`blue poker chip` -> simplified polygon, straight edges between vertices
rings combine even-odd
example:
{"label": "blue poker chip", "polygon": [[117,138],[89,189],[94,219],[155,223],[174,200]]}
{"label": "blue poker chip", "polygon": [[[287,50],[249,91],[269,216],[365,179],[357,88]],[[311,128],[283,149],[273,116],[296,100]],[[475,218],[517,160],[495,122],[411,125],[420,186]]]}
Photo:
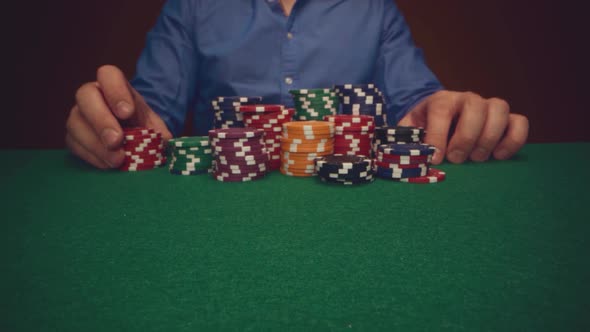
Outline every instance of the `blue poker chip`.
{"label": "blue poker chip", "polygon": [[420,177],[425,176],[428,172],[428,167],[415,168],[405,169],[393,169],[389,168],[375,167],[375,175],[382,178],[395,179],[400,179]]}
{"label": "blue poker chip", "polygon": [[384,144],[378,146],[378,151],[384,154],[389,155],[397,155],[420,156],[425,156],[434,154],[437,149],[433,146],[428,144],[414,143],[401,144],[397,143],[390,144]]}
{"label": "blue poker chip", "polygon": [[214,116],[216,120],[221,121],[243,121],[243,114],[235,111],[233,110],[224,110],[222,111],[215,111]]}
{"label": "blue poker chip", "polygon": [[383,97],[379,96],[359,97],[345,96],[341,98],[340,103],[344,105],[356,104],[363,105],[368,105],[385,104],[385,101]]}

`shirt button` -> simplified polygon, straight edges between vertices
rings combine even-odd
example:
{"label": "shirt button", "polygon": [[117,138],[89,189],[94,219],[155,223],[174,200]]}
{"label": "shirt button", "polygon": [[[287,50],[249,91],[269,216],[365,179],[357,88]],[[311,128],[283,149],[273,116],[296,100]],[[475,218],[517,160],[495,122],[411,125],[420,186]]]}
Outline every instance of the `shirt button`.
{"label": "shirt button", "polygon": [[293,37],[293,35],[290,31],[288,34],[287,32],[287,37],[288,39],[292,39]]}
{"label": "shirt button", "polygon": [[285,79],[285,83],[288,85],[292,85],[293,83],[293,79],[290,77],[286,77]]}

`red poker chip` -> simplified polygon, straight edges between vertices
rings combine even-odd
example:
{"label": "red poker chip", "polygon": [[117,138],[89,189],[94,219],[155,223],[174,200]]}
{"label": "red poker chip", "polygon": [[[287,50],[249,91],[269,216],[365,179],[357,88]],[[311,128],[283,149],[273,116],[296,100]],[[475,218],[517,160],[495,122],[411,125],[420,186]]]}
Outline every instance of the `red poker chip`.
{"label": "red poker chip", "polygon": [[324,117],[324,120],[327,121],[335,123],[337,125],[344,122],[349,123],[364,125],[366,125],[371,122],[374,122],[374,118],[373,116],[365,115],[348,115],[342,114],[340,115],[328,115]]}
{"label": "red poker chip", "polygon": [[164,147],[164,142],[160,141],[145,142],[143,143],[127,142],[127,143],[123,145],[123,149],[128,150],[143,149],[147,148],[154,149],[159,148],[163,149]]}
{"label": "red poker chip", "polygon": [[155,169],[161,166],[160,164],[151,164],[133,165],[125,164],[120,167],[119,168],[120,171],[137,171],[150,170]]}
{"label": "red poker chip", "polygon": [[244,113],[259,113],[276,112],[280,112],[284,110],[284,106],[282,105],[265,105],[260,104],[256,105],[243,105],[239,107],[239,112]]}
{"label": "red poker chip", "polygon": [[155,133],[157,132],[154,129],[142,127],[128,127],[126,128],[122,128],[125,135],[129,134],[134,135],[145,135]]}
{"label": "red poker chip", "polygon": [[133,142],[139,141],[143,141],[157,139],[162,139],[162,135],[159,133],[140,134],[136,134],[133,133],[129,134],[125,134],[124,137],[125,141],[129,142],[130,141],[135,141]]}
{"label": "red poker chip", "polygon": [[425,184],[436,183],[444,181],[446,178],[446,173],[443,171],[437,169],[431,168],[430,168],[426,176],[410,178],[399,179],[399,182],[403,182],[419,184]]}
{"label": "red poker chip", "polygon": [[148,160],[163,159],[165,156],[161,153],[155,153],[157,154],[152,154],[138,155],[134,154],[130,155],[125,155],[125,160],[137,160],[141,159],[144,160]]}
{"label": "red poker chip", "polygon": [[367,144],[360,144],[350,143],[348,144],[339,142],[338,145],[335,141],[334,146],[335,147],[342,147],[347,148],[345,147],[352,148],[356,148],[371,149],[371,145]]}

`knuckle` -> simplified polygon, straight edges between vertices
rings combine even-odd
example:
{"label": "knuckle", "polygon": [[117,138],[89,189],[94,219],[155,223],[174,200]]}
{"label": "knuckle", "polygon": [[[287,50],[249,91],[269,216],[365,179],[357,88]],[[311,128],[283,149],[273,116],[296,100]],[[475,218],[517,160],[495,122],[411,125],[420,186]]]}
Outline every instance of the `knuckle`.
{"label": "knuckle", "polygon": [[77,102],[79,102],[85,98],[88,95],[94,92],[96,88],[95,84],[90,82],[88,82],[79,87],[75,94],[75,95]]}
{"label": "knuckle", "polygon": [[113,65],[107,64],[99,67],[98,66],[97,73],[97,77],[104,76],[102,75],[107,75],[117,68]]}
{"label": "knuckle", "polygon": [[495,107],[495,111],[509,113],[510,111],[510,107],[509,103],[505,100],[500,98],[495,98],[495,97],[489,99],[489,103]]}
{"label": "knuckle", "polygon": [[431,113],[441,116],[450,116],[452,111],[452,102],[447,98],[438,98],[434,100],[431,103],[429,108]]}
{"label": "knuckle", "polygon": [[470,147],[474,145],[477,141],[478,137],[472,134],[466,133],[457,133],[456,136],[456,143],[464,147]]}

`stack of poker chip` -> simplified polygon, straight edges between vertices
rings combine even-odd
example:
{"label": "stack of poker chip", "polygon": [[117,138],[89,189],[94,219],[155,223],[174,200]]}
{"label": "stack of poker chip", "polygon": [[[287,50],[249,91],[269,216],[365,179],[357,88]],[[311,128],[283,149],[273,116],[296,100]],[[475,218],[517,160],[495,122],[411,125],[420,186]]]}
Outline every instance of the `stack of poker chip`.
{"label": "stack of poker chip", "polygon": [[333,143],[334,129],[334,124],[329,122],[321,121],[301,121],[299,122],[290,122],[283,125],[283,134],[281,140],[281,173],[285,175],[300,177],[307,177],[315,175],[315,158],[332,154],[334,147]]}
{"label": "stack of poker chip", "polygon": [[375,125],[379,127],[387,125],[387,120],[385,102],[382,92],[373,84],[362,84],[360,85],[346,84],[344,85],[335,85],[334,90],[338,95],[340,99],[341,111],[342,114],[355,115],[368,115],[374,117]]}
{"label": "stack of poker chip", "polygon": [[214,128],[218,129],[235,128],[241,128],[245,127],[242,115],[239,111],[240,106],[254,104],[258,104],[262,101],[262,97],[246,97],[234,96],[232,97],[218,97],[211,102],[214,113]]}
{"label": "stack of poker chip", "polygon": [[351,185],[364,184],[373,182],[373,172],[372,159],[360,156],[335,154],[316,158],[316,172],[317,174],[323,182],[345,185]]}
{"label": "stack of poker chip", "polygon": [[380,127],[375,129],[375,132],[373,144],[373,151],[376,155],[378,146],[383,144],[398,143],[423,143],[425,132],[424,128],[418,127],[414,127],[398,126],[396,127]]}
{"label": "stack of poker chip", "polygon": [[373,117],[365,115],[336,115],[334,116],[326,116],[324,120],[334,123],[335,127],[334,140],[334,153],[337,154],[364,156],[371,157],[372,144],[375,127]]}
{"label": "stack of poker chip", "polygon": [[328,115],[334,115],[338,113],[339,105],[338,95],[331,89],[302,89],[300,90],[293,90],[289,91],[293,97],[296,112],[294,118],[298,121],[323,120],[324,117]]}
{"label": "stack of poker chip", "polygon": [[213,175],[216,180],[224,182],[242,182],[256,180],[264,177],[267,172],[269,159],[263,139],[264,132],[262,130],[250,128],[229,128],[227,129],[217,129],[209,131],[209,136],[213,151],[214,158],[213,167]]}
{"label": "stack of poker chip", "polygon": [[280,149],[281,145],[280,140],[283,128],[282,127],[284,123],[291,122],[295,111],[294,109],[285,109],[283,105],[246,105],[239,108],[240,113],[243,114],[244,124],[249,128],[253,128],[263,130],[264,134],[264,143],[270,158],[269,165],[269,170],[278,170],[281,164],[280,157]]}
{"label": "stack of poker chip", "polygon": [[439,170],[430,167],[433,155],[436,150],[434,146],[418,143],[395,143],[389,144],[379,145],[374,167],[375,175],[381,178],[391,179],[395,181],[414,183],[434,183],[444,181],[446,177],[445,173]]}
{"label": "stack of poker chip", "polygon": [[208,137],[179,137],[181,138],[172,139],[168,141],[170,163],[169,164],[169,170],[171,174],[180,175],[197,175],[209,173],[211,172],[213,158],[212,151]]}
{"label": "stack of poker chip", "polygon": [[166,159],[164,155],[164,145],[161,133],[159,133],[152,129],[144,128],[123,128],[124,135],[123,148],[125,156],[124,162],[118,169],[122,171],[134,171],[149,170],[161,166],[166,163]]}

